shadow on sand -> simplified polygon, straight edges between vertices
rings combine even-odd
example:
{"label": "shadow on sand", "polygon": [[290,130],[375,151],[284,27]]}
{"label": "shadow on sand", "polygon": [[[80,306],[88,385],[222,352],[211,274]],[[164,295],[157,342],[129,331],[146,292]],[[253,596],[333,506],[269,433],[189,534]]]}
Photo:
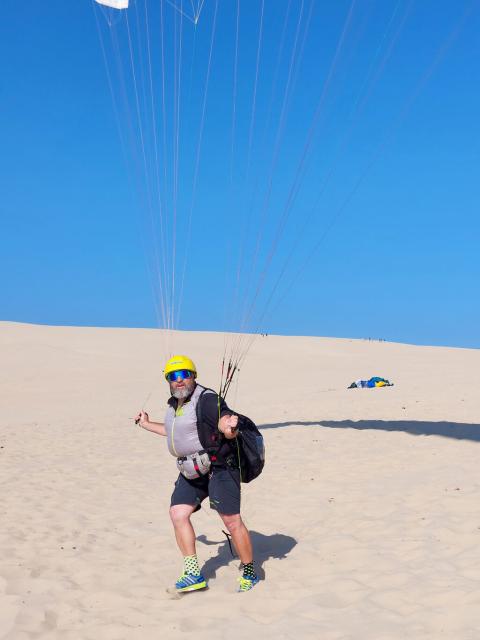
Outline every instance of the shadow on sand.
{"label": "shadow on sand", "polygon": [[367,429],[390,431],[402,431],[414,435],[433,435],[462,440],[468,440],[480,442],[480,424],[445,422],[407,421],[407,420],[394,421],[372,420],[361,420],[357,421],[347,420],[342,421],[322,420],[315,421],[295,422],[296,421],[259,425],[260,430],[279,428],[289,426],[313,426],[325,428],[354,429],[362,430]]}
{"label": "shadow on sand", "polygon": [[[287,554],[294,548],[297,543],[295,539],[289,536],[281,534],[265,535],[255,531],[250,531],[254,552],[255,564],[255,568],[259,577],[263,580],[265,576],[263,565],[265,561],[271,558],[281,559],[286,558]],[[212,541],[207,539],[205,535],[200,535],[196,539],[203,544],[208,545],[218,545],[217,555],[211,558],[203,565],[202,570],[203,575],[208,579],[214,578],[218,569],[229,564],[233,560],[227,540]],[[236,556],[234,560],[239,560]]]}

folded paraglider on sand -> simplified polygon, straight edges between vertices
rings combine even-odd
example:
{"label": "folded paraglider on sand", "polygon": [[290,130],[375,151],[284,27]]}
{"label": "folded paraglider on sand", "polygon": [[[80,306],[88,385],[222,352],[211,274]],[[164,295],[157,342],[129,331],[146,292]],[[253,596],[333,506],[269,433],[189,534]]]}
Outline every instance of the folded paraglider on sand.
{"label": "folded paraglider on sand", "polygon": [[373,388],[389,386],[393,386],[393,383],[386,379],[379,377],[374,376],[367,380],[359,380],[352,382],[348,389],[356,388]]}

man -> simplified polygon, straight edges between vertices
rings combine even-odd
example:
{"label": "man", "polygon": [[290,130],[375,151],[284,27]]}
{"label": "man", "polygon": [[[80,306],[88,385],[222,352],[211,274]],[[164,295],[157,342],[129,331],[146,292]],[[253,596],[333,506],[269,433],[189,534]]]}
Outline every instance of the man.
{"label": "man", "polygon": [[[207,584],[200,571],[196,551],[196,535],[191,522],[191,515],[200,508],[201,502],[209,495],[210,507],[218,512],[230,534],[243,566],[243,573],[239,580],[239,591],[249,591],[259,580],[253,567],[253,554],[250,535],[240,516],[240,472],[235,453],[237,449],[238,417],[231,412],[224,401],[213,391],[207,390],[196,382],[197,370],[191,359],[185,356],[179,355],[171,358],[166,364],[164,372],[170,387],[170,397],[164,423],[152,422],[145,411],[140,411],[135,420],[142,428],[166,437],[170,453],[177,458],[177,466],[180,471],[171,499],[170,515],[174,528],[177,544],[184,558],[184,571],[174,586],[180,593],[205,588]],[[202,425],[196,425],[199,408],[201,413],[201,421],[211,432],[211,438],[216,446],[210,452],[206,452],[200,440],[199,431]]]}

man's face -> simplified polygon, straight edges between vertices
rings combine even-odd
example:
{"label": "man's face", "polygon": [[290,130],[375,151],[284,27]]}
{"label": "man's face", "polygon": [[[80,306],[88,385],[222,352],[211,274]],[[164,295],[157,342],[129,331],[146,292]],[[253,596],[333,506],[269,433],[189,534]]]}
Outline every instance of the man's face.
{"label": "man's face", "polygon": [[183,378],[182,376],[178,376],[175,380],[169,382],[171,395],[177,399],[184,399],[188,397],[193,393],[195,386],[195,379],[193,376],[190,378]]}

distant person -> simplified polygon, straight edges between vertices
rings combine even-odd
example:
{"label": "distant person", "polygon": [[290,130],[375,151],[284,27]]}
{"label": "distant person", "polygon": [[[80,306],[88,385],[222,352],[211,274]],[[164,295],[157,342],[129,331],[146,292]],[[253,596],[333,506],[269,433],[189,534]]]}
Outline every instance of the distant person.
{"label": "distant person", "polygon": [[[201,508],[202,501],[208,496],[211,508],[217,511],[230,534],[243,566],[239,591],[248,591],[258,583],[259,579],[254,570],[252,545],[250,535],[240,516],[240,472],[232,444],[238,433],[238,418],[215,392],[196,383],[197,370],[192,360],[185,356],[179,355],[171,358],[166,364],[164,372],[170,387],[170,397],[164,423],[151,421],[147,413],[142,409],[134,419],[142,428],[167,437],[168,449],[177,460],[177,466],[180,472],[171,498],[170,515],[174,528],[177,544],[184,558],[184,570],[175,585],[178,592],[186,592],[206,588],[207,583],[200,570],[196,550],[196,535],[191,522],[191,515]],[[206,429],[216,455],[207,453],[201,443]],[[198,415],[201,415],[201,425],[196,424]]]}

